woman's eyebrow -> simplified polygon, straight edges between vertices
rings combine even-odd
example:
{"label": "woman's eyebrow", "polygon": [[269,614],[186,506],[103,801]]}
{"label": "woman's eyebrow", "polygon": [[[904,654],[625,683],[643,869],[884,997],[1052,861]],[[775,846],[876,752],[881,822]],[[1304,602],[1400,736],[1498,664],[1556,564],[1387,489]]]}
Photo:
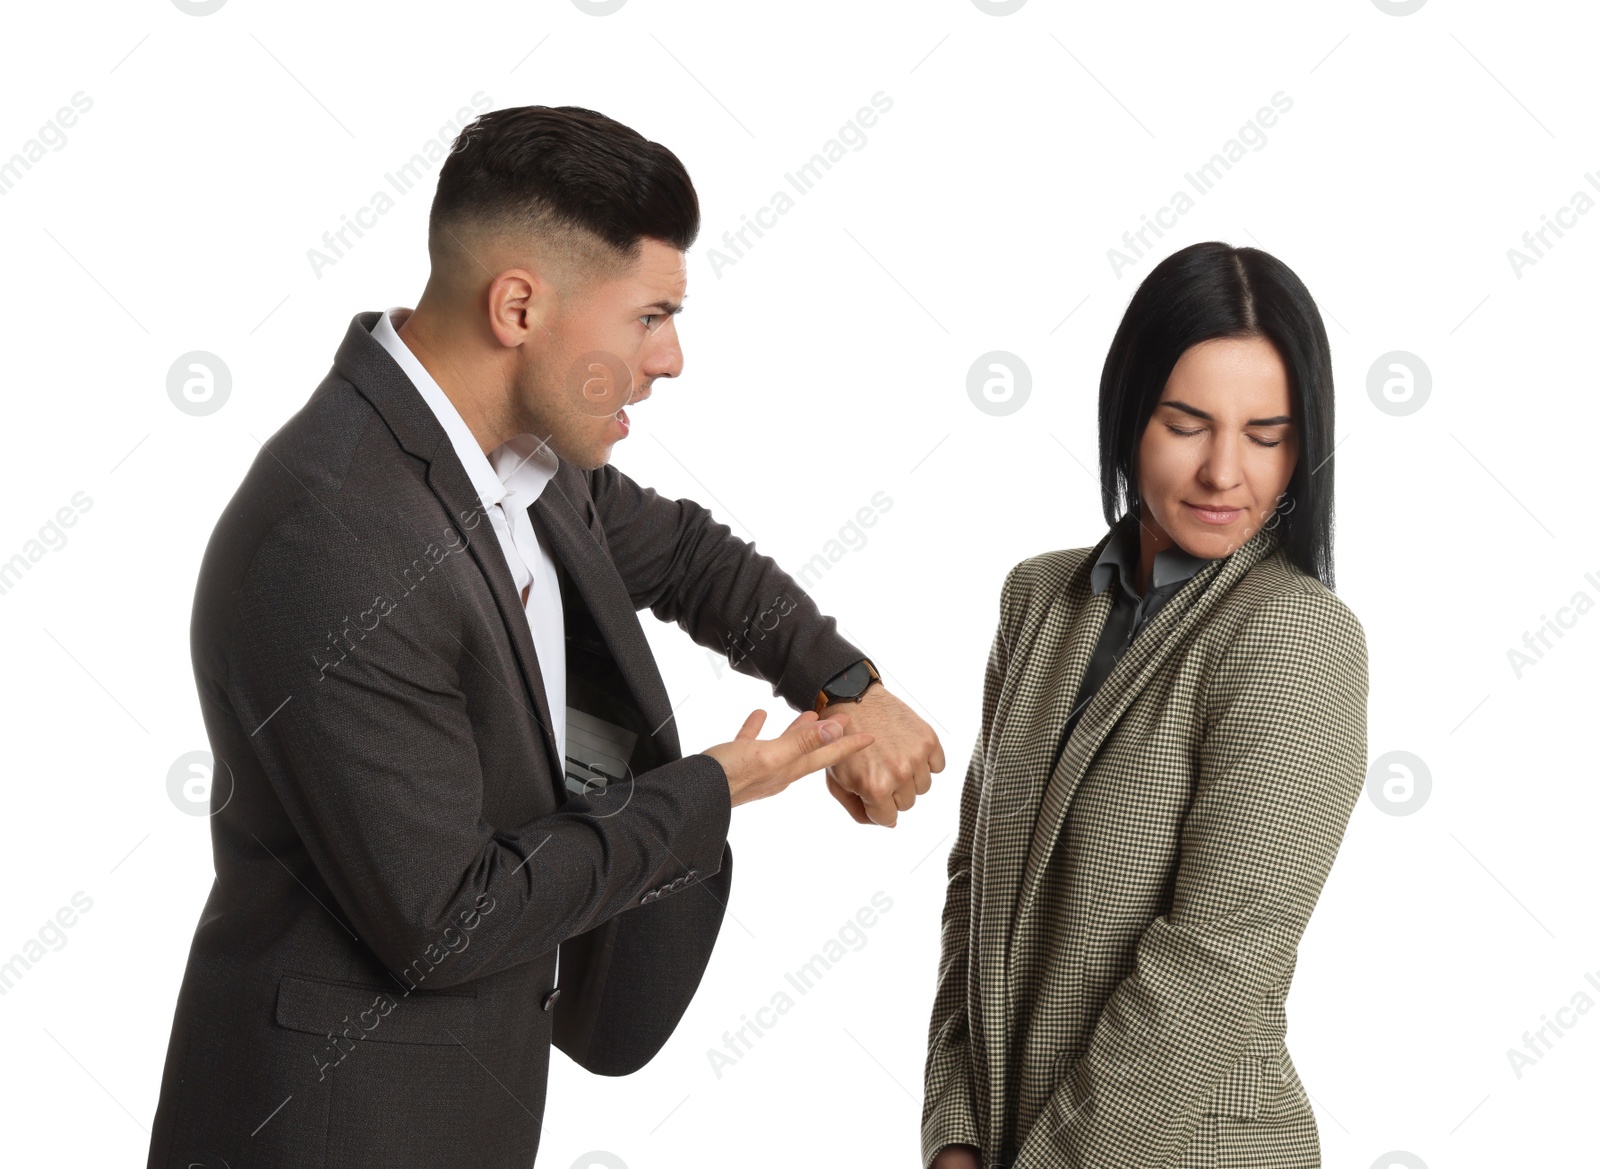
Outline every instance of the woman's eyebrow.
{"label": "woman's eyebrow", "polygon": [[[1177,400],[1170,399],[1159,402],[1158,406],[1170,407],[1205,421],[1214,421],[1213,416],[1209,413]],[[1267,418],[1249,420],[1244,424],[1251,427],[1270,426],[1288,424],[1292,422],[1292,417],[1286,414]]]}

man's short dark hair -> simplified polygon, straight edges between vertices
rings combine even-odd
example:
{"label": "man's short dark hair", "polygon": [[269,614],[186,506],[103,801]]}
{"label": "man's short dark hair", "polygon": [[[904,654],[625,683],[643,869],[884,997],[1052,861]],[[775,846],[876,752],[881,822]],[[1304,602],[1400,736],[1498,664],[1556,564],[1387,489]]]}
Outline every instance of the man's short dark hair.
{"label": "man's short dark hair", "polygon": [[436,263],[449,255],[463,229],[531,234],[591,267],[623,267],[637,259],[644,238],[656,239],[686,252],[701,227],[698,198],[684,165],[670,150],[599,112],[575,106],[550,107],[534,105],[488,111],[463,128],[442,166],[429,218],[429,250]]}

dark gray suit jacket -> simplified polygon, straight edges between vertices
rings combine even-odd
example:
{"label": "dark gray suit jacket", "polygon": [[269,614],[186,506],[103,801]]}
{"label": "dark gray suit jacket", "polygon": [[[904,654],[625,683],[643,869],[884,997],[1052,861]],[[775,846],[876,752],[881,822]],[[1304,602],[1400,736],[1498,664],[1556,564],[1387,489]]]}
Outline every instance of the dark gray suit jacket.
{"label": "dark gray suit jacket", "polygon": [[862,656],[783,571],[690,500],[668,501],[609,466],[586,473],[564,463],[532,509],[561,568],[569,704],[638,733],[627,776],[599,793],[572,797],[564,786],[536,655],[507,565],[461,463],[425,402],[370,333],[375,312],[354,318],[329,374],[306,404],[265,446],[218,522],[202,564],[192,618],[192,662],[215,765],[211,816],[216,875],[179,994],[148,1161],[154,1167],[528,1167],[537,1149],[551,1041],[592,1072],[621,1076],[642,1067],[667,1040],[697,987],[720,926],[731,875],[727,777],[709,755],[682,757],[669,700],[635,612],[648,608],[803,710],[826,679]]}

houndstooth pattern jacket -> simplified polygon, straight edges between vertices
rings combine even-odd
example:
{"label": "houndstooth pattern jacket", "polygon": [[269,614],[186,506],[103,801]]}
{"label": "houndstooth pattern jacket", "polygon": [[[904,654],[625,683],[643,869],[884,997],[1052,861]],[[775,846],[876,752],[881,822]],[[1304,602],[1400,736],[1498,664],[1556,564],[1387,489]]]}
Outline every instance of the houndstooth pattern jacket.
{"label": "houndstooth pattern jacket", "polygon": [[939,976],[929,1035],[922,1134],[923,1165],[950,1143],[979,1147],[985,1167],[1009,1163],[1019,1169],[1184,1169],[1320,1166],[1318,1133],[1309,1101],[1285,1046],[1285,1008],[1298,947],[1361,790],[1366,764],[1367,655],[1363,628],[1341,599],[1288,562],[1278,531],[1264,527],[1233,553],[1201,568],[1140,633],[1091,700],[1054,768],[1052,755],[1110,607],[1111,593],[1092,594],[1089,570],[1103,547],[1050,552],[1021,562],[1006,577],[984,685],[982,729],[966,776],[958,837],[949,857]]}

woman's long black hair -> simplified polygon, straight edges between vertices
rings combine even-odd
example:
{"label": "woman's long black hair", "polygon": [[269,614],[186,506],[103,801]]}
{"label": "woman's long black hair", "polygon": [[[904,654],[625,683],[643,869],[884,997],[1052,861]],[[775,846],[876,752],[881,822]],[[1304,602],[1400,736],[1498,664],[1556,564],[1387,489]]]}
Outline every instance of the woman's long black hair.
{"label": "woman's long black hair", "polygon": [[1139,442],[1178,359],[1192,346],[1211,339],[1262,337],[1274,346],[1285,366],[1299,443],[1298,459],[1279,509],[1284,551],[1297,567],[1332,589],[1334,398],[1330,350],[1323,322],[1309,291],[1291,269],[1265,251],[1211,241],[1190,245],[1161,261],[1136,290],[1113,339],[1102,372],[1099,401],[1099,440],[1103,513],[1108,525],[1139,505],[1135,460]]}

